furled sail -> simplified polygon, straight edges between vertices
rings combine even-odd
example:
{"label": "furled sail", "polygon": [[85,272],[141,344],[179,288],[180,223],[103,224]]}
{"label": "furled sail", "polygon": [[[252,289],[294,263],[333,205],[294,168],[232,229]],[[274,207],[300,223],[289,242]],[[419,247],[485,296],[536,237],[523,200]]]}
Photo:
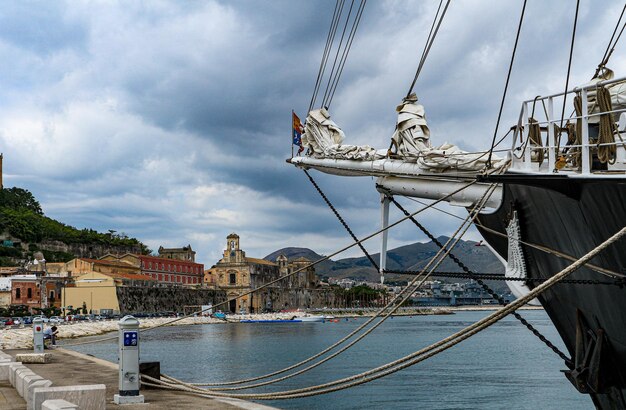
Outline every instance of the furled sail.
{"label": "furled sail", "polygon": [[[424,108],[418,101],[415,94],[411,94],[403,100],[397,108],[398,116],[396,129],[391,138],[393,150],[377,150],[367,145],[363,146],[342,144],[345,137],[344,133],[330,118],[328,112],[324,109],[313,110],[308,115],[305,126],[305,132],[302,136],[302,145],[308,149],[307,154],[318,159],[334,159],[364,161],[373,161],[389,157],[407,162],[416,163],[421,169],[431,172],[443,172],[451,169],[469,171],[478,171],[485,168],[488,158],[488,152],[470,153],[461,150],[453,144],[445,143],[438,147],[432,147],[430,141],[430,132],[426,121]],[[492,163],[495,168],[502,165],[504,161],[492,155]]]}
{"label": "furled sail", "polygon": [[[392,144],[396,149],[396,155],[407,161],[415,161],[424,169],[430,171],[443,172],[450,169],[473,171],[477,171],[485,168],[488,158],[488,153],[468,153],[447,142],[438,147],[432,147],[430,141],[430,133],[425,116],[424,107],[418,103],[417,96],[413,93],[404,99],[396,109],[398,113],[397,127],[392,137]],[[504,162],[499,158],[492,156],[492,165],[497,168]]]}
{"label": "furled sail", "polygon": [[305,132],[302,136],[302,143],[304,147],[308,149],[308,155],[318,158],[324,158],[343,159],[367,161],[383,158],[386,153],[385,149],[379,152],[375,149],[366,145],[360,146],[342,144],[345,137],[343,131],[331,120],[327,109],[323,109],[314,110],[309,113],[305,125]]}

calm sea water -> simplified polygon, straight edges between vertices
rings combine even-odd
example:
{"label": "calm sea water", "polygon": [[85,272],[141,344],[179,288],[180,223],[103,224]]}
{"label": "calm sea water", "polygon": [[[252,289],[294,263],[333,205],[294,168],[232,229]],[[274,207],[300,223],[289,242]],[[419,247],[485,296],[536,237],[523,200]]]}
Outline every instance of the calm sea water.
{"label": "calm sea water", "polygon": [[[269,405],[286,409],[469,409],[593,409],[592,400],[576,391],[560,372],[565,366],[557,356],[513,318],[508,317],[487,330],[435,357],[392,375],[358,387],[310,398],[264,402]],[[184,326],[162,328],[142,334],[141,359],[145,361],[160,361],[162,372],[184,380],[201,382],[235,380],[263,374],[280,369],[313,355],[341,338],[362,323],[365,318],[334,323],[261,324],[235,324]],[[489,312],[459,312],[453,315],[401,317],[390,319],[351,349],[314,370],[285,381],[276,386],[267,386],[264,391],[284,390],[326,382],[364,371],[406,355],[455,332],[485,316]],[[523,311],[523,315],[553,342],[562,348],[562,343],[544,311]],[[103,342],[96,344],[76,346],[72,349],[116,362],[116,342]]]}

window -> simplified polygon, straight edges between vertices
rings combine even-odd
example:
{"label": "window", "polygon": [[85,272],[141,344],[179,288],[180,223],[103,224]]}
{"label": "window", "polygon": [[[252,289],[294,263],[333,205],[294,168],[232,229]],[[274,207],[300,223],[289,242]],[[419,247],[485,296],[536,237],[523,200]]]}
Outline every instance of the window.
{"label": "window", "polygon": [[149,262],[149,269],[152,269],[152,262]]}
{"label": "window", "polygon": [[161,281],[163,280],[163,275],[162,274],[158,274],[158,280]]}
{"label": "window", "polygon": [[182,278],[182,283],[185,284],[187,283],[187,278],[188,277],[184,276]]}
{"label": "window", "polygon": [[27,291],[27,298],[30,299],[32,298],[32,288],[28,288]]}
{"label": "window", "polygon": [[21,297],[21,288],[17,287],[19,288],[16,288],[16,292],[15,295],[16,299],[20,299]]}
{"label": "window", "polygon": [[233,285],[236,284],[236,273],[230,273],[229,278],[229,284]]}
{"label": "window", "polygon": [[181,283],[179,282],[181,282],[181,277],[180,276],[176,276],[177,280],[177,282]]}
{"label": "window", "polygon": [[53,290],[51,290],[49,295],[49,299],[52,300],[56,299],[55,298],[55,291]]}

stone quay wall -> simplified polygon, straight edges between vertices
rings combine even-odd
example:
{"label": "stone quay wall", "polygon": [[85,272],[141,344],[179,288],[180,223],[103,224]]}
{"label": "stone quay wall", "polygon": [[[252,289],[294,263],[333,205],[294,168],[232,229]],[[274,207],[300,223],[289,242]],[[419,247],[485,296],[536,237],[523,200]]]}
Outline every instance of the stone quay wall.
{"label": "stone quay wall", "polygon": [[344,302],[343,298],[332,289],[319,289],[297,288],[286,289],[282,288],[269,288],[260,292],[265,307],[273,310],[290,309],[298,309],[331,308],[343,306]]}
{"label": "stone quay wall", "polygon": [[125,314],[158,312],[170,311],[177,312],[183,312],[185,306],[196,306],[220,303],[226,301],[226,294],[224,291],[211,289],[197,289],[178,287],[152,287],[130,286],[119,286],[117,289],[117,296],[120,309],[120,313]]}

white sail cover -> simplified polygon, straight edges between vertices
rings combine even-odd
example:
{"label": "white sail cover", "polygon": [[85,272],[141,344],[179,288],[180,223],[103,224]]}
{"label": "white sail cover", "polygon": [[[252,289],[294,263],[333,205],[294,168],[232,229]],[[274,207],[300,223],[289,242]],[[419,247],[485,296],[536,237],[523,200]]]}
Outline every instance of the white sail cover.
{"label": "white sail cover", "polygon": [[[405,160],[416,162],[425,170],[442,172],[451,169],[460,170],[477,171],[485,168],[488,158],[488,153],[468,153],[447,142],[438,147],[432,147],[430,141],[430,132],[426,120],[423,106],[417,103],[417,98],[416,94],[411,94],[396,108],[398,115],[397,126],[392,138],[397,154]],[[497,168],[502,165],[504,161],[492,155],[492,165]]]}
{"label": "white sail cover", "polygon": [[385,156],[386,151],[378,152],[373,148],[368,146],[359,146],[342,144],[345,137],[343,132],[330,118],[330,116],[326,110],[322,109],[314,110],[308,114],[305,125],[305,131],[301,138],[303,146],[308,149],[308,155],[318,158],[346,159],[366,161],[380,159]]}
{"label": "white sail cover", "polygon": [[[394,156],[405,161],[417,163],[422,169],[432,172],[442,172],[452,169],[457,170],[478,171],[484,169],[488,159],[488,152],[476,153],[468,153],[451,144],[447,143],[435,148],[430,145],[430,133],[425,116],[424,107],[418,103],[415,94],[410,94],[397,108],[398,114],[397,127],[391,139],[395,150]],[[385,149],[377,150],[369,146],[359,146],[342,144],[345,136],[342,130],[333,122],[325,109],[310,111],[305,124],[305,131],[302,137],[303,146],[308,149],[308,155],[317,158],[323,158],[364,161],[370,161],[386,158],[388,153]],[[502,159],[492,156],[492,165],[497,168],[505,163]]]}

